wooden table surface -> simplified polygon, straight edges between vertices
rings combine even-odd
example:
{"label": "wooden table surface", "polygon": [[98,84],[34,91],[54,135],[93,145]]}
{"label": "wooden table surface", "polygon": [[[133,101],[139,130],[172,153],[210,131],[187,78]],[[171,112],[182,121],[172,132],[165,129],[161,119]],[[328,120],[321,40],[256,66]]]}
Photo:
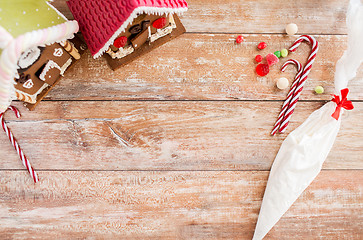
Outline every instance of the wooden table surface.
{"label": "wooden table surface", "polygon": [[[42,239],[251,239],[257,219],[270,168],[286,134],[273,137],[269,135],[288,90],[280,91],[275,86],[275,80],[282,75],[292,80],[296,72],[292,66],[283,74],[278,71],[285,58],[265,77],[256,77],[254,58],[257,44],[263,40],[269,44],[262,54],[290,47],[295,38],[283,34],[286,23],[295,22],[299,27],[299,34],[313,34],[320,43],[321,48],[288,129],[288,133],[297,127],[314,111],[331,98],[329,94],[333,93],[335,64],[345,50],[347,42],[345,19],[348,0],[267,1],[257,0],[189,0],[189,11],[180,17],[188,32],[115,72],[109,69],[103,57],[94,61],[88,52],[37,107],[33,112],[27,111],[20,102],[13,102],[22,111],[22,119],[16,119],[10,112],[5,116],[20,145],[37,170],[41,181],[34,185],[4,133],[0,134],[0,239],[36,238]],[[363,239],[363,156],[363,65],[349,86],[351,90],[350,99],[354,101],[355,109],[344,114],[342,126],[332,151],[324,163],[322,172],[299,198],[267,236],[267,239]],[[304,43],[292,57],[305,62],[310,48]],[[56,0],[53,4],[68,17],[72,18],[64,0]],[[323,85],[327,94],[317,95],[312,91],[316,85]],[[238,34],[243,34],[245,42],[239,46],[233,42]]]}

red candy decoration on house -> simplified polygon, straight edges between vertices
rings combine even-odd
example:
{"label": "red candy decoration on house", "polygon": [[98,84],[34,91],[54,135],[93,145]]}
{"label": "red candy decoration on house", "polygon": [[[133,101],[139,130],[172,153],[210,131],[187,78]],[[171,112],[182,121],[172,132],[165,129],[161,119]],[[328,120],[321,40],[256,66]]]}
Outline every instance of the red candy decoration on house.
{"label": "red candy decoration on house", "polygon": [[123,36],[116,38],[113,44],[115,47],[120,48],[125,46],[127,42],[127,37]]}
{"label": "red candy decoration on house", "polygon": [[164,18],[160,18],[156,20],[152,23],[152,26],[157,29],[162,29],[166,24],[166,18],[162,17]]}

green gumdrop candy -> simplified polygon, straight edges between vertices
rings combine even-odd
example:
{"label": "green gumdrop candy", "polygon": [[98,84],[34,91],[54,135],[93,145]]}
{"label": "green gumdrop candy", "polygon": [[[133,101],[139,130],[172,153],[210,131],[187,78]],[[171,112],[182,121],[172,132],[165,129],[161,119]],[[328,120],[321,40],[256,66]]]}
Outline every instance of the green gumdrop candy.
{"label": "green gumdrop candy", "polygon": [[61,17],[52,7],[48,5],[46,0],[13,0],[9,1],[1,1],[0,10],[0,26],[4,27],[14,38],[22,34],[35,30],[42,29],[57,25],[65,22],[66,20]]}
{"label": "green gumdrop candy", "polygon": [[274,54],[276,57],[280,58],[281,56],[281,52],[279,51],[275,51]]}
{"label": "green gumdrop candy", "polygon": [[288,55],[288,50],[286,49],[282,49],[281,52],[281,56],[283,57],[287,57]]}
{"label": "green gumdrop candy", "polygon": [[315,91],[317,94],[321,94],[324,93],[324,88],[321,86],[317,86],[316,88],[315,86]]}

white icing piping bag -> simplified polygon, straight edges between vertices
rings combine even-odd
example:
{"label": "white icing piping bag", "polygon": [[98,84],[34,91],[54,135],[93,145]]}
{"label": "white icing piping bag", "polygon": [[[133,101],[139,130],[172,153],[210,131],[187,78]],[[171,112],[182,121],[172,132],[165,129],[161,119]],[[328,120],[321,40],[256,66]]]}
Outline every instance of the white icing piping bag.
{"label": "white icing piping bag", "polygon": [[[263,239],[266,235],[301,194],[310,184],[320,172],[323,164],[333,145],[340,128],[341,122],[341,117],[337,120],[331,116],[334,112],[337,106],[336,102],[329,102],[319,109],[312,113],[304,123],[288,135],[284,141],[275,159],[271,169],[260,211],[254,235],[253,240]],[[348,47],[341,59],[337,63],[335,77],[335,90],[337,95],[340,95],[340,91],[347,86],[348,82],[355,77],[358,69],[363,60],[363,49],[362,45],[363,33],[363,3],[359,0],[351,0],[348,8],[347,17],[348,41]],[[344,113],[343,109],[340,114]]]}

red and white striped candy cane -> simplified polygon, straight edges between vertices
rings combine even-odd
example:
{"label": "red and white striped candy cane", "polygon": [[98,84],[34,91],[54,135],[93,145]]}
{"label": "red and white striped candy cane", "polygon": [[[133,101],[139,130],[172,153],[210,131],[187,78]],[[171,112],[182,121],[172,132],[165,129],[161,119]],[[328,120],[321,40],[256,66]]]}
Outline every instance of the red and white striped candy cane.
{"label": "red and white striped candy cane", "polygon": [[271,133],[273,136],[277,132],[281,125],[282,120],[285,115],[287,109],[292,98],[296,88],[299,80],[303,71],[303,69],[301,63],[296,60],[292,59],[290,59],[284,63],[281,69],[282,72],[284,72],[289,64],[293,64],[296,65],[298,71],[295,77],[289,92],[286,99],[283,104],[282,108],[278,116],[278,118],[275,124]]}
{"label": "red and white striped candy cane", "polygon": [[[29,173],[33,179],[35,183],[38,181],[38,177],[37,174],[32,167],[29,161],[24,154],[22,150],[18,144],[11,131],[7,125],[6,124],[4,118],[4,113],[6,112],[2,112],[1,114],[0,112],[0,120],[3,128],[11,143],[17,152],[23,164],[27,169]],[[18,119],[20,117],[20,113],[16,107],[10,106],[8,109],[12,110],[15,114]]]}
{"label": "red and white striped candy cane", "polygon": [[297,86],[290,103],[287,109],[279,130],[282,134],[286,129],[292,114],[293,113],[295,108],[303,89],[303,87],[311,70],[313,62],[315,61],[316,55],[318,51],[318,43],[314,37],[309,35],[302,35],[296,40],[290,48],[289,51],[294,52],[301,43],[301,42],[305,41],[309,42],[312,46],[312,48],[306,64],[304,67],[303,72]]}

